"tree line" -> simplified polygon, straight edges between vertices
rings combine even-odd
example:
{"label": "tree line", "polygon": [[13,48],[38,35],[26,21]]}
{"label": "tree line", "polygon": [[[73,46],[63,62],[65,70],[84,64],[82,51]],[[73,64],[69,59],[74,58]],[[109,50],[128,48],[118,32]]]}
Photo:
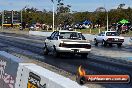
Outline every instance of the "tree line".
{"label": "tree line", "polygon": [[[74,24],[80,22],[82,22],[86,20],[90,20],[93,24],[100,24],[101,26],[105,26],[106,24],[107,17],[106,17],[108,13],[109,24],[116,23],[123,19],[127,19],[130,22],[132,22],[132,8],[128,7],[127,9],[123,9],[123,6],[124,8],[125,4],[120,4],[117,9],[110,9],[109,11],[105,11],[107,10],[103,7],[100,7],[95,10],[96,11],[91,12],[87,11],[83,12],[71,11],[71,6],[69,5],[65,5],[62,0],[58,0],[57,6],[57,10],[55,12],[55,25],[64,24]],[[31,7],[33,8],[24,7],[22,12],[23,14],[23,22],[28,23],[26,24],[40,23],[45,24],[52,25],[52,11],[48,11],[44,9],[43,11],[38,11],[37,8]]]}

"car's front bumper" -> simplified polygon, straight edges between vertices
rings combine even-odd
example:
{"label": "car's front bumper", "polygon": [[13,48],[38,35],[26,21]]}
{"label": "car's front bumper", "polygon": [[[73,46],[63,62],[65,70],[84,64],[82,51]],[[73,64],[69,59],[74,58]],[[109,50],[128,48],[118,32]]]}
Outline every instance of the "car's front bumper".
{"label": "car's front bumper", "polygon": [[88,53],[92,50],[91,49],[81,48],[68,48],[62,47],[58,47],[55,49],[59,52],[66,53],[81,53],[79,54],[84,53]]}

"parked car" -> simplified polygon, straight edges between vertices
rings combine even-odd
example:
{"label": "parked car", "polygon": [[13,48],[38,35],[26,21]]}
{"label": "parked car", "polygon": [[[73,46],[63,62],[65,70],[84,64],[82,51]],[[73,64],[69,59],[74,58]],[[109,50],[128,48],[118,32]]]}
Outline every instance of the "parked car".
{"label": "parked car", "polygon": [[63,26],[63,30],[66,30],[73,31],[74,29],[72,26],[68,25],[64,27]]}
{"label": "parked car", "polygon": [[118,47],[122,47],[121,46],[124,41],[124,37],[119,36],[117,32],[115,31],[106,31],[102,32],[95,37],[94,40],[96,46],[99,44],[97,43],[102,43],[102,45],[107,46],[108,43],[111,47],[113,43],[114,44],[117,44]]}
{"label": "parked car", "polygon": [[29,30],[36,30],[34,25],[31,25],[29,28]]}
{"label": "parked car", "polygon": [[132,31],[132,25],[129,25],[129,30]]}
{"label": "parked car", "polygon": [[123,24],[120,28],[122,33],[125,33],[129,32],[127,24]]}
{"label": "parked car", "polygon": [[77,54],[81,55],[81,56],[86,58],[88,54],[91,50],[91,46],[90,44],[85,38],[82,34],[82,33],[75,31],[62,30],[60,31],[55,31],[50,35],[52,36],[47,37],[47,39],[45,41],[44,54],[46,55],[50,52],[54,53],[53,54],[53,56],[57,57],[61,55],[62,54],[68,54],[66,53],[75,54],[73,55]]}
{"label": "parked car", "polygon": [[75,29],[86,29],[85,25],[84,25],[81,23],[76,23],[78,24],[74,24],[73,27]]}

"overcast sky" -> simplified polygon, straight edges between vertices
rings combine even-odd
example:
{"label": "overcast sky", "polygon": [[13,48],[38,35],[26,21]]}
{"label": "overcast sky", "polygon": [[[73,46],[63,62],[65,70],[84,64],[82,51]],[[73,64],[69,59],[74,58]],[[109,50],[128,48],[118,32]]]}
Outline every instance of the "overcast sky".
{"label": "overcast sky", "polygon": [[[64,0],[64,3],[70,5],[71,5],[72,12],[73,11],[95,11],[96,8],[104,6],[102,7],[104,7],[108,10],[116,7],[120,4],[123,3],[127,5],[125,6],[128,6],[132,7],[132,0]],[[0,11],[5,10],[20,10],[26,6],[38,8],[40,10],[46,9],[47,10],[52,10],[52,4],[51,0],[0,0]],[[56,6],[55,7],[56,9]]]}

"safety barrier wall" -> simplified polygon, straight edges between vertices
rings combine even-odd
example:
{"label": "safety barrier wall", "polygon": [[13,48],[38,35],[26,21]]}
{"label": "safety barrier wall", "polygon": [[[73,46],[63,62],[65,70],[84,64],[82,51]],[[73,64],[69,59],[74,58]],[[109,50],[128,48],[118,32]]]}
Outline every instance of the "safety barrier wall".
{"label": "safety barrier wall", "polygon": [[[29,35],[33,35],[44,36],[50,36],[52,32],[47,32],[35,31],[29,31]],[[82,34],[87,38],[85,39],[92,40],[93,40],[95,36],[96,35],[86,34]]]}
{"label": "safety barrier wall", "polygon": [[81,86],[75,82],[71,80],[53,72],[41,67],[36,65],[32,63],[26,62],[21,58],[18,58],[14,56],[3,51],[0,51],[0,88],[88,88],[84,86]]}
{"label": "safety barrier wall", "polygon": [[[50,36],[52,32],[47,32],[35,31],[29,31],[29,34],[32,35],[45,36]],[[87,34],[83,34],[87,40],[93,41],[95,37],[96,36],[98,35]],[[130,44],[130,40],[129,42],[130,38],[131,37],[125,37],[124,44]]]}
{"label": "safety barrier wall", "polygon": [[31,35],[35,35],[44,36],[50,36],[52,32],[47,32],[35,31],[29,31],[30,36]]}

